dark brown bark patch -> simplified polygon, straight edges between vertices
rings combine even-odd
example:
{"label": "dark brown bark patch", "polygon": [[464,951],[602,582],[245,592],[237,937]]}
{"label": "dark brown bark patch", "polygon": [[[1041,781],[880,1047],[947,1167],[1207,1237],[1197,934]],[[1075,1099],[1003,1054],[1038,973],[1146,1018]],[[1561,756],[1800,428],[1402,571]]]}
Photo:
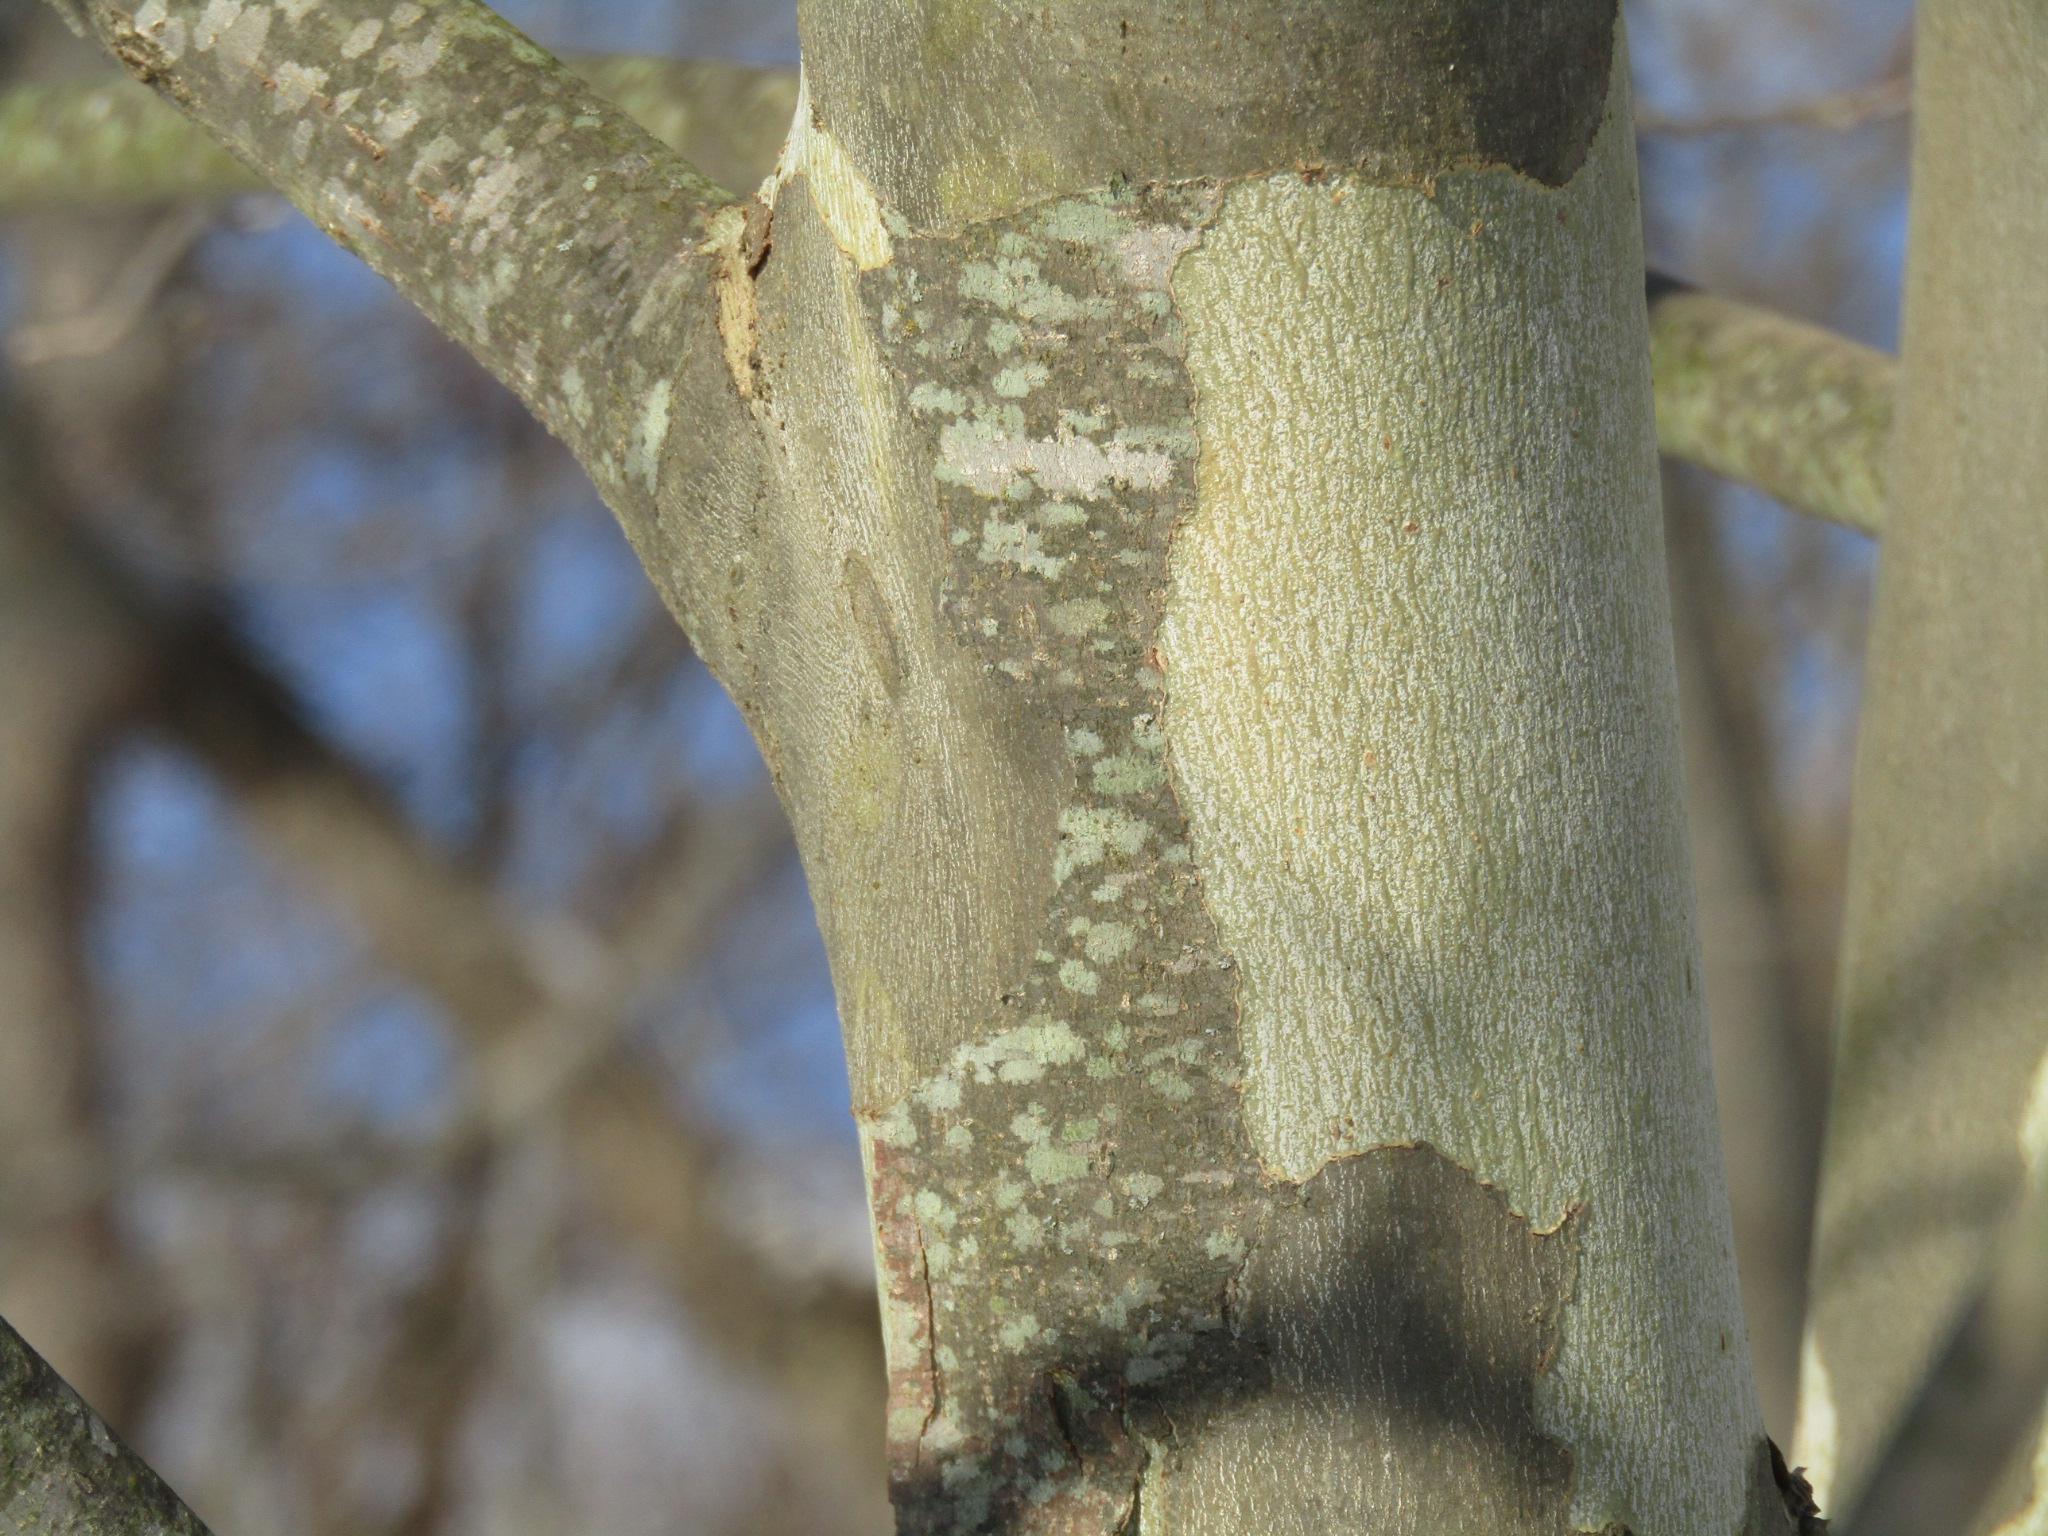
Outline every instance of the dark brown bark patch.
{"label": "dark brown bark patch", "polygon": [[1383,1148],[1330,1164],[1301,1187],[1273,1189],[1235,1293],[1232,1329],[1266,1361],[1271,1384],[1176,1459],[1183,1461],[1163,1527],[1310,1536],[1329,1531],[1568,1534],[1575,1464],[1569,1448],[1539,1428],[1537,1390],[1559,1347],[1561,1320],[1577,1281],[1577,1212],[1552,1233],[1536,1232],[1499,1193],[1429,1146]]}
{"label": "dark brown bark patch", "polygon": [[1172,0],[1050,8],[1027,0],[809,0],[801,8],[807,79],[818,122],[840,138],[883,200],[922,229],[1012,210],[1054,194],[1111,182],[1223,177],[1290,167],[1348,168],[1376,181],[1425,184],[1445,172],[1502,166],[1554,186],[1567,181],[1583,161],[1605,106],[1616,31],[1616,0],[1277,0],[1251,7]]}
{"label": "dark brown bark patch", "polygon": [[903,238],[891,262],[861,278],[869,319],[921,438],[950,567],[938,600],[948,633],[1014,695],[1017,713],[1057,724],[1066,762],[1056,835],[1043,850],[1054,877],[1021,973],[1007,979],[987,1018],[901,1103],[870,1121],[872,1187],[891,1326],[893,1491],[906,1534],[1022,1530],[1107,1536],[1129,1525],[1152,1441],[1200,1407],[1230,1400],[1265,1379],[1262,1362],[1229,1334],[1224,1307],[1260,1182],[1239,1114],[1234,978],[1216,944],[1164,759],[1164,683],[1154,648],[1170,537],[1195,498],[1192,389],[1166,279],[1215,204],[1213,187],[1102,191],[947,238]]}

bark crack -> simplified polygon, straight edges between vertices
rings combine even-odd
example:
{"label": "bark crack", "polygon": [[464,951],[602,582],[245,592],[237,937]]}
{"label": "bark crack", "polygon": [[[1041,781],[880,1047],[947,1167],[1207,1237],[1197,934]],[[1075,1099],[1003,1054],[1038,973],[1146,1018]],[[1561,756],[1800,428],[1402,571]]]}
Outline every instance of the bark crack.
{"label": "bark crack", "polygon": [[924,1350],[926,1375],[930,1391],[930,1401],[919,1430],[913,1453],[913,1466],[921,1464],[925,1438],[940,1415],[944,1406],[945,1385],[937,1353],[936,1326],[936,1310],[929,1258],[922,1219],[913,1218],[918,1252],[920,1280],[924,1302],[925,1334]]}

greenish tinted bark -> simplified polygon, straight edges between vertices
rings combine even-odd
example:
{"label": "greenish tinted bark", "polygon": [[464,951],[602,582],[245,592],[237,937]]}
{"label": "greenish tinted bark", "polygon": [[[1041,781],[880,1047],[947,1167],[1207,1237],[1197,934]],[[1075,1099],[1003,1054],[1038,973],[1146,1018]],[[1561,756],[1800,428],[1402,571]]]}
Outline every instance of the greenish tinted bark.
{"label": "greenish tinted bark", "polygon": [[1766,491],[1788,505],[1875,534],[1882,524],[1897,368],[1890,356],[1767,310],[1710,295],[1680,291],[1652,298],[1650,337],[1660,449],[1667,454]]}
{"label": "greenish tinted bark", "polygon": [[[631,256],[665,240],[681,276],[608,265],[588,243],[543,284],[549,357],[580,374],[574,389],[510,368],[585,458],[704,653],[746,710],[796,823],[841,1002],[876,1229],[889,1358],[894,1492],[905,1533],[1484,1536],[1777,1536],[1791,1527],[1753,1402],[1714,1123],[1685,857],[1628,101],[1614,0],[1292,0],[1229,11],[1148,0],[1110,12],[970,0],[818,0],[803,10],[809,93],[761,201],[713,212],[617,198],[601,174],[586,214]],[[261,80],[329,66],[309,42],[377,58],[360,90],[394,92],[428,36],[475,62],[427,91],[417,127],[474,147],[432,159],[433,198],[462,211],[594,173],[573,119],[510,116],[567,88],[468,7],[433,7],[395,45],[366,6],[92,3],[107,40],[333,222],[349,151],[301,176],[293,120],[222,58],[256,57]],[[377,247],[440,322],[502,368],[496,299],[471,307],[435,275],[476,253],[554,265],[546,195],[498,226]],[[391,93],[359,129],[409,108]]]}
{"label": "greenish tinted bark", "polygon": [[[167,102],[129,80],[23,83],[0,94],[0,210],[91,207],[111,203],[223,195],[269,188],[270,180],[227,152],[204,126],[178,114]],[[795,74],[743,65],[621,56],[583,56],[564,59],[565,65],[721,186],[750,187],[768,171],[795,105]]]}
{"label": "greenish tinted bark", "polygon": [[2029,0],[1925,0],[1917,24],[1911,225],[1896,449],[1870,646],[1866,711],[1857,763],[1836,1073],[1828,1127],[1795,1455],[1813,1466],[1825,1503],[1850,1512],[1958,1318],[1981,1288],[1992,1248],[2023,1186],[2048,1174],[2048,779],[2041,765],[2048,710],[2048,398],[2041,386],[2048,353],[2048,165],[2039,130],[2048,108],[2048,11]]}
{"label": "greenish tinted bark", "polygon": [[[1782,1531],[1790,1517],[1770,1475],[1743,1352],[1698,1004],[1682,843],[1632,165],[1611,4],[1515,6],[1517,34],[1549,62],[1540,92],[1480,42],[1512,30],[1496,4],[1274,6],[1209,21],[1166,4],[1052,18],[1004,4],[808,7],[808,100],[772,185],[762,264],[724,286],[732,376],[767,444],[767,479],[711,608],[731,615],[727,655],[795,819],[835,969],[871,1182],[891,1365],[894,1484],[906,1532]],[[1372,107],[1413,97],[1457,77],[1423,114]]]}
{"label": "greenish tinted bark", "polygon": [[207,1536],[207,1528],[143,1462],[131,1452],[4,1320],[0,1320],[0,1530],[38,1536]]}

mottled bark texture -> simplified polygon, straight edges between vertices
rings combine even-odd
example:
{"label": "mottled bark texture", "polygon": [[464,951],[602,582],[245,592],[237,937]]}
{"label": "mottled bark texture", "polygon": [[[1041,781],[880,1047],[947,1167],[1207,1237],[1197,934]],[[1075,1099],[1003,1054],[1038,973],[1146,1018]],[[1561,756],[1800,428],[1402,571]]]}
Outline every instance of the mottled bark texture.
{"label": "mottled bark texture", "polygon": [[[777,178],[759,272],[725,291],[734,376],[769,444],[769,489],[721,597],[734,671],[798,825],[837,976],[871,1177],[891,1360],[895,1478],[905,1531],[1761,1531],[1783,1527],[1748,1380],[1700,1021],[1679,801],[1632,166],[1610,5],[1463,6],[1273,6],[1215,21],[1162,4],[1052,20],[1008,5],[814,6],[804,13],[809,91]],[[1506,29],[1547,64],[1508,85],[1491,50]],[[1417,113],[1415,63],[1462,84]]]}
{"label": "mottled bark texture", "polygon": [[0,1320],[0,1531],[52,1536],[206,1536],[207,1527],[121,1442],[4,1320]]}
{"label": "mottled bark texture", "polygon": [[[0,210],[73,208],[252,192],[269,187],[269,179],[222,148],[205,126],[182,116],[162,98],[119,78],[24,83],[0,92]],[[797,80],[791,71],[717,62],[622,56],[565,56],[563,64],[719,185],[750,188],[768,171],[790,119]]]}
{"label": "mottled bark texture", "polygon": [[[591,465],[699,646],[747,711],[796,824],[839,990],[874,1212],[890,1373],[894,1491],[905,1533],[1614,1533],[1735,1536],[1791,1529],[1754,1406],[1715,1126],[1685,852],[1627,90],[1615,0],[1283,0],[1231,9],[1147,0],[1111,11],[975,0],[815,0],[800,12],[810,85],[762,197],[676,235],[671,203],[612,195],[609,155],[547,105],[569,87],[467,7],[148,2],[140,11],[93,2],[106,35],[334,222],[354,187],[412,183],[482,229],[378,248],[453,331],[503,366],[494,299],[475,318],[436,283],[452,248],[553,268],[554,190],[583,175],[634,263],[544,277],[552,358],[584,337],[580,390],[529,391]],[[300,127],[229,56],[279,81],[336,71],[297,103],[319,144],[339,120],[375,138],[419,60],[421,120],[387,169],[292,158]],[[650,162],[646,182],[693,188],[670,163]],[[717,339],[695,318],[709,272]]]}
{"label": "mottled bark texture", "polygon": [[711,212],[728,197],[566,69],[475,0],[203,0],[52,0],[66,18],[96,34],[130,73],[168,97],[343,244],[384,274],[439,327],[474,353],[574,449],[612,504],[639,526],[650,520],[656,462],[671,417],[704,392],[693,365],[709,362],[711,256],[701,250]]}
{"label": "mottled bark texture", "polygon": [[1763,490],[1794,507],[1873,534],[1881,527],[1897,372],[1895,360],[1880,352],[1764,309],[1706,294],[1681,291],[1652,292],[1650,338],[1660,449],[1678,458]]}
{"label": "mottled bark texture", "polygon": [[2028,0],[1925,0],[1916,27],[1912,213],[1902,347],[1903,387],[1870,649],[1871,687],[1859,746],[1835,1086],[1830,1111],[1795,1456],[1811,1465],[1825,1504],[1851,1510],[1942,1345],[1983,1283],[1991,1250],[2025,1182],[2040,1180],[2048,1160],[2048,781],[2040,762],[2048,731],[2048,403],[2040,384],[2048,372],[2048,166],[2039,131],[2048,114],[2048,11]]}

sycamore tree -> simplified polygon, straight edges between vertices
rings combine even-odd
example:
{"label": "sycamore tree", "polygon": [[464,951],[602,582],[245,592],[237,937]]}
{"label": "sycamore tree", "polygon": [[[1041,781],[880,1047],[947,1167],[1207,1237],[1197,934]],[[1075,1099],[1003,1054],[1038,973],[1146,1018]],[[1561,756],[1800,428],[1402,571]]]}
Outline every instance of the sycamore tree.
{"label": "sycamore tree", "polygon": [[[587,82],[470,0],[55,0],[234,158],[158,131],[139,91],[94,114],[49,173],[277,187],[508,383],[589,470],[691,640],[745,711],[794,821],[835,974],[868,1177],[889,1367],[891,1488],[905,1533],[1777,1533],[1821,1528],[1810,1490],[1766,1438],[1749,1369],[1702,1014],[1658,509],[1659,412],[1665,447],[1884,534],[1838,1051],[1795,1449],[1831,1512],[1853,1509],[2048,1140],[2041,1002],[2048,981],[2047,542],[2035,498],[2048,470],[2048,154],[2048,15],[2027,0],[1926,0],[1918,30],[1912,254],[1902,363],[1700,294],[1645,299],[1628,91],[1616,0],[1335,0],[1027,6],[1012,0],[806,0],[795,120],[758,192],[723,190],[599,89],[656,111],[673,78],[611,64]],[[28,1530],[195,1530],[199,1525],[11,1333],[0,1333],[0,1526]],[[2042,1529],[2026,1464],[1982,1515],[1987,1529]],[[735,131],[686,113],[672,138]]]}

